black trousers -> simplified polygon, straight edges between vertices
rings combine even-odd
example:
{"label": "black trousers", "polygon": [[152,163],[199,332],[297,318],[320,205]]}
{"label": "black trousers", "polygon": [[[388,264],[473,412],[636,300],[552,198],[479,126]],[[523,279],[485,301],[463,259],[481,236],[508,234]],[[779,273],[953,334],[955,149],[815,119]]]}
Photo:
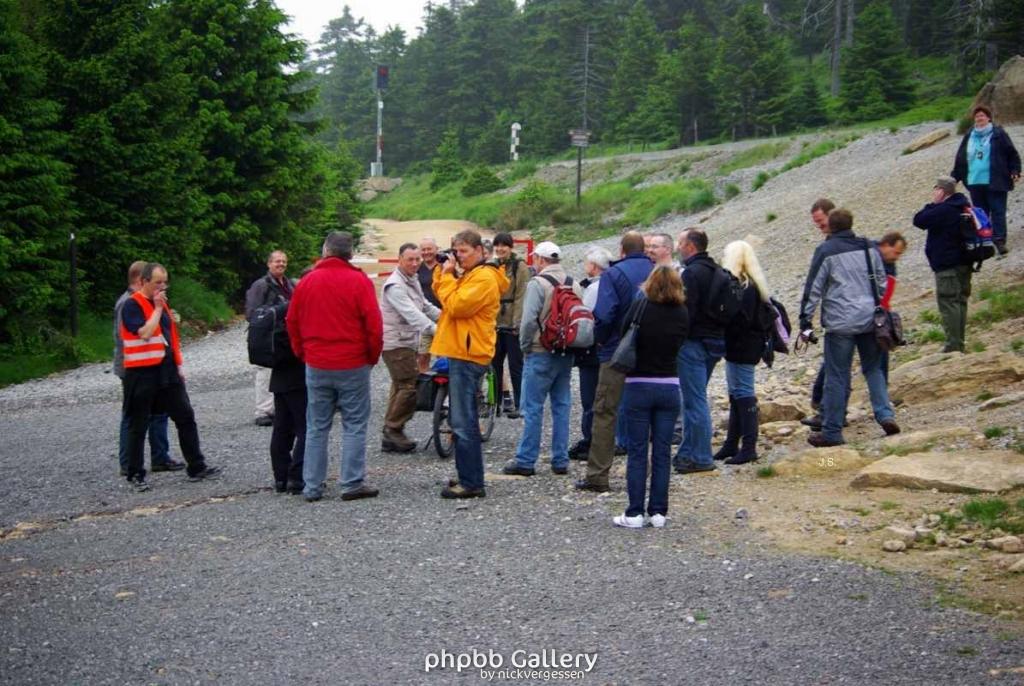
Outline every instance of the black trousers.
{"label": "black trousers", "polygon": [[284,393],[274,392],[274,412],[272,433],[270,445],[271,464],[275,482],[286,482],[301,483],[303,479],[303,469],[306,429],[306,416],[307,394],[305,387]]}
{"label": "black trousers", "polygon": [[510,375],[512,382],[515,407],[520,408],[523,362],[523,357],[519,342],[518,333],[499,330],[497,334],[495,353],[492,363],[500,390],[504,392],[503,383],[503,366],[507,356]]}
{"label": "black trousers", "polygon": [[201,451],[195,415],[184,385],[180,382],[162,386],[158,367],[126,369],[123,381],[124,398],[123,403],[123,414],[129,418],[128,439],[128,458],[127,471],[129,480],[138,475],[144,476],[144,447],[150,414],[167,414],[174,423],[178,434],[180,448],[187,464],[187,473],[191,476],[205,469],[205,459]]}

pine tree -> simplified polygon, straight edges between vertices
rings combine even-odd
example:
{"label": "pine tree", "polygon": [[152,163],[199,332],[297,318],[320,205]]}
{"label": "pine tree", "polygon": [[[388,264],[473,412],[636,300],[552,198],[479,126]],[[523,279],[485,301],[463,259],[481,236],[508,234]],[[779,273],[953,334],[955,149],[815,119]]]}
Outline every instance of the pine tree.
{"label": "pine tree", "polygon": [[807,71],[797,87],[793,91],[787,106],[787,119],[792,126],[812,128],[822,126],[829,123],[821,95],[810,71]]}
{"label": "pine tree", "polygon": [[632,130],[637,124],[631,118],[657,74],[660,60],[664,49],[654,21],[642,0],[637,0],[625,20],[623,31],[616,47],[617,58],[608,99],[607,117],[614,122],[612,136],[619,140],[627,140],[634,137],[642,137],[642,133]]}
{"label": "pine tree", "polygon": [[907,107],[913,103],[914,97],[913,83],[910,78],[908,59],[891,11],[886,3],[876,0],[857,16],[854,33],[854,44],[847,51],[843,69],[843,80],[840,96],[843,103],[844,115],[850,120],[862,120],[883,116]]}
{"label": "pine tree", "polygon": [[42,322],[60,323],[64,318],[68,278],[68,267],[65,252],[72,213],[68,205],[70,168],[59,159],[67,138],[55,129],[59,119],[58,104],[46,97],[46,77],[39,52],[16,25],[10,0],[0,0],[0,151],[0,270],[0,343],[26,344]]}
{"label": "pine tree", "polygon": [[461,161],[459,137],[456,129],[449,129],[442,138],[431,164],[432,173],[430,186],[433,191],[449,184],[461,181],[464,175],[464,169]]}

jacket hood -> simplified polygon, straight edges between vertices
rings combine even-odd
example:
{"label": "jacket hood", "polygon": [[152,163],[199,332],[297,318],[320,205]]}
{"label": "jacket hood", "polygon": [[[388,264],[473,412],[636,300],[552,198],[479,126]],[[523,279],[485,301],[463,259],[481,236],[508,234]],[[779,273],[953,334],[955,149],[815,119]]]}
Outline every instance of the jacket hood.
{"label": "jacket hood", "polygon": [[948,204],[960,208],[972,205],[970,201],[963,193],[957,192],[947,198],[943,202],[944,204]]}

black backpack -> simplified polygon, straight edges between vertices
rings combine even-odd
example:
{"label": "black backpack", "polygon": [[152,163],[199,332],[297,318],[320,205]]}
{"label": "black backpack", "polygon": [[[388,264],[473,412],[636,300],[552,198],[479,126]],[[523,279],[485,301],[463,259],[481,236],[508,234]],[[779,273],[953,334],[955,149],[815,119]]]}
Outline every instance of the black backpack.
{"label": "black backpack", "polygon": [[291,349],[285,323],[288,303],[281,303],[274,305],[260,306],[254,310],[250,319],[247,336],[249,363],[259,366],[272,368],[284,362],[297,359]]}
{"label": "black backpack", "polygon": [[712,268],[712,276],[709,282],[709,288],[703,299],[703,305],[705,314],[714,321],[723,325],[728,325],[742,310],[744,287],[740,281],[728,270],[716,264]]}

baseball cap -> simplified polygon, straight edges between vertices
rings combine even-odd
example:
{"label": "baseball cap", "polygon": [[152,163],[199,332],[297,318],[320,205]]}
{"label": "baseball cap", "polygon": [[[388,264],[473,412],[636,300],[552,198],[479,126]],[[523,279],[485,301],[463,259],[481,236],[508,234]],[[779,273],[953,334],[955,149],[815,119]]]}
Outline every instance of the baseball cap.
{"label": "baseball cap", "polygon": [[560,248],[552,242],[548,241],[543,241],[535,247],[533,253],[534,255],[548,259],[553,258],[559,258],[560,254]]}

